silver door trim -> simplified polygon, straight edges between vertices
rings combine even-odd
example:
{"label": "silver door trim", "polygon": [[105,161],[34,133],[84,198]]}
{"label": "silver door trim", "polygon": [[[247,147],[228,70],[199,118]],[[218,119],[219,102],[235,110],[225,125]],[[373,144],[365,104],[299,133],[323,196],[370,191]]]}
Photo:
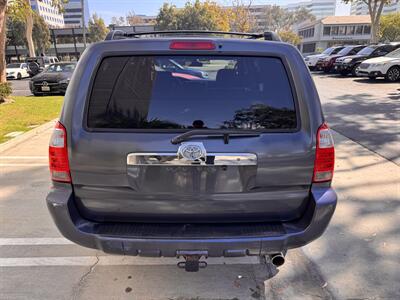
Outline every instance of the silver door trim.
{"label": "silver door trim", "polygon": [[228,165],[237,166],[257,166],[257,158],[256,154],[250,153],[207,153],[207,157],[205,161],[193,161],[178,157],[176,153],[172,152],[155,152],[153,153],[129,153],[127,156],[127,165],[130,166],[200,166],[230,166]]}

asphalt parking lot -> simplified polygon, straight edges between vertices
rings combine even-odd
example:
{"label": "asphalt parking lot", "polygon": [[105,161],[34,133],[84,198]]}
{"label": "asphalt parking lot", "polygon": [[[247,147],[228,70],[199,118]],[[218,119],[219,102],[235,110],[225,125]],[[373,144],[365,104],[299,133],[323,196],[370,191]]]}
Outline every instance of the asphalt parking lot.
{"label": "asphalt parking lot", "polygon": [[[327,120],[335,131],[336,155],[336,171],[334,182],[339,198],[339,203],[334,217],[327,231],[320,239],[301,249],[288,251],[286,264],[278,270],[268,265],[260,265],[255,258],[223,259],[209,260],[209,266],[197,273],[187,273],[176,267],[177,260],[113,256],[72,244],[60,236],[47,211],[45,197],[50,185],[47,167],[47,145],[51,130],[51,124],[16,145],[0,145],[0,299],[251,299],[400,299],[400,258],[400,233],[398,222],[400,215],[400,179],[399,114],[400,84],[390,84],[379,81],[369,84],[364,79],[338,78],[334,76],[315,74],[314,78],[318,88]],[[27,81],[14,81],[19,85],[23,86]]]}
{"label": "asphalt parking lot", "polygon": [[10,81],[12,85],[13,91],[13,95],[16,96],[28,96],[32,94],[29,88],[29,82],[30,78],[23,78],[25,79],[17,80],[12,80]]}

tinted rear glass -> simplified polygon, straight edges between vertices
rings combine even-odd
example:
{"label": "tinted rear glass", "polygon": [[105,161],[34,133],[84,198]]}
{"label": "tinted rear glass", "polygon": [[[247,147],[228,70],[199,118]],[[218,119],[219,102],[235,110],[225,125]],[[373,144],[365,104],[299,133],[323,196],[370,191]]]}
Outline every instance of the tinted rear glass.
{"label": "tinted rear glass", "polygon": [[285,69],[280,59],[267,57],[187,56],[133,56],[131,57],[108,57],[102,61],[95,78],[89,104],[88,115],[88,126],[92,128],[153,129],[188,129],[199,128],[222,129],[226,128],[247,129],[296,129],[296,114],[292,91]]}

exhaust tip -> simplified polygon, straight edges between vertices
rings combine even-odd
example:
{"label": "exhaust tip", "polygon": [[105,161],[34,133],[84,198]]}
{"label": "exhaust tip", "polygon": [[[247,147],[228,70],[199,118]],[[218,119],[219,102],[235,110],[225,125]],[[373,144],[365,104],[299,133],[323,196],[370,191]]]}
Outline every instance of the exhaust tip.
{"label": "exhaust tip", "polygon": [[278,253],[278,254],[271,255],[271,260],[272,264],[276,267],[278,267],[282,266],[285,262],[285,258],[283,254],[282,253]]}

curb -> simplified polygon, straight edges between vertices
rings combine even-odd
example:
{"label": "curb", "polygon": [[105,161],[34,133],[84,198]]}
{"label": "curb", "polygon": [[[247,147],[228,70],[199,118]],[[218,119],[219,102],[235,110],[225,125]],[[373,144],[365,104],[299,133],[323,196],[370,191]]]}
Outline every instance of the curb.
{"label": "curb", "polygon": [[18,145],[35,136],[40,134],[45,131],[53,127],[54,127],[55,122],[59,119],[53,119],[53,120],[43,124],[20,135],[10,140],[0,144],[0,152],[3,152],[12,148]]}

